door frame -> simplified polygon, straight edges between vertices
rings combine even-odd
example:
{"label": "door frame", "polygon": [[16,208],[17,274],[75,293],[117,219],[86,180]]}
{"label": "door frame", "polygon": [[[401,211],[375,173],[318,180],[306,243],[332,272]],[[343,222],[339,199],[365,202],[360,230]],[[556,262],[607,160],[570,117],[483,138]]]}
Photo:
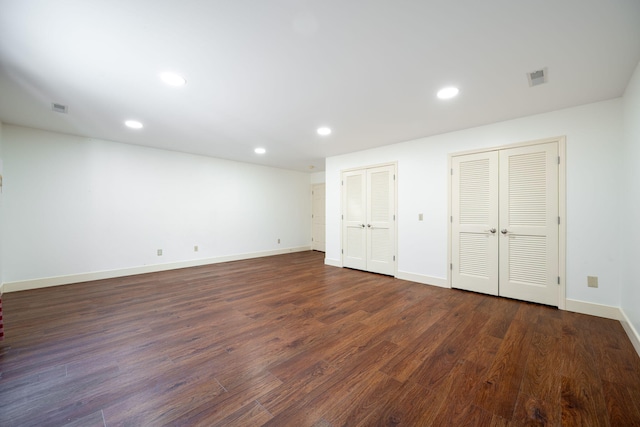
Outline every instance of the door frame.
{"label": "door frame", "polygon": [[387,162],[378,164],[366,165],[340,170],[340,210],[341,214],[340,225],[340,267],[344,267],[344,263],[343,260],[344,256],[343,235],[344,231],[343,222],[345,214],[344,197],[344,174],[350,172],[354,171],[387,166],[394,166],[395,178],[393,181],[393,191],[394,189],[393,208],[394,221],[393,228],[394,235],[393,242],[393,250],[395,258],[393,277],[397,279],[398,271],[398,264],[399,260],[398,251],[398,183],[399,179],[398,162],[394,161],[395,162]]}
{"label": "door frame", "polygon": [[558,148],[559,163],[558,172],[558,212],[560,219],[560,223],[558,229],[558,272],[560,280],[558,288],[558,308],[563,310],[566,309],[566,202],[566,136],[559,136],[550,138],[528,141],[505,145],[482,148],[451,153],[448,154],[448,213],[447,217],[448,231],[448,258],[447,279],[448,287],[452,289],[452,273],[451,269],[452,261],[452,224],[451,220],[452,212],[452,173],[453,157],[469,154],[473,154],[492,151],[557,142]]}

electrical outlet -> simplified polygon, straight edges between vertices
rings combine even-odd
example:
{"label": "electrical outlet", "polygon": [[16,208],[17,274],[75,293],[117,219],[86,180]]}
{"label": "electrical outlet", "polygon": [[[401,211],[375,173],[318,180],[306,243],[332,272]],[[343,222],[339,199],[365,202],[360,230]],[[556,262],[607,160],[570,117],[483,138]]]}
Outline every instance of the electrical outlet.
{"label": "electrical outlet", "polygon": [[199,249],[197,245],[195,245],[194,248],[194,252],[198,252]]}
{"label": "electrical outlet", "polygon": [[280,238],[279,239],[278,237],[277,242],[279,245],[281,241],[280,242]]}
{"label": "electrical outlet", "polygon": [[157,252],[157,256],[161,256],[163,255],[163,251],[162,249],[158,249]]}
{"label": "electrical outlet", "polygon": [[588,287],[594,288],[598,288],[598,277],[596,276],[587,276],[587,283]]}

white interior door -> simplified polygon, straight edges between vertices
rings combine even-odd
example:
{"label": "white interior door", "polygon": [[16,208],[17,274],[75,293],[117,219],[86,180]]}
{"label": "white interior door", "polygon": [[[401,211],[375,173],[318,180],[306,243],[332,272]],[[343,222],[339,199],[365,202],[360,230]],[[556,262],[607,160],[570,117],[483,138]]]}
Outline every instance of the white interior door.
{"label": "white interior door", "polygon": [[367,267],[368,271],[389,275],[395,275],[395,270],[394,250],[395,244],[394,210],[395,205],[394,182],[395,169],[393,165],[367,169]]}
{"label": "white interior door", "polygon": [[452,157],[452,236],[452,287],[494,295],[499,295],[498,268],[498,170],[498,152],[492,151],[462,156]]}
{"label": "white interior door", "polygon": [[344,172],[342,181],[343,187],[343,250],[343,266],[363,270],[367,270],[366,239],[366,224],[367,220],[366,207],[366,170]]}
{"label": "white interior door", "polygon": [[559,279],[559,192],[558,143],[549,143],[496,150],[452,157],[451,198],[451,287],[489,294],[557,306],[559,301],[558,283]]}
{"label": "white interior door", "polygon": [[315,250],[325,252],[325,230],[326,226],[325,219],[325,184],[316,184],[312,186],[312,249]]}
{"label": "white interior door", "polygon": [[557,306],[558,302],[559,259],[558,248],[558,148],[556,143],[545,144],[500,150],[500,210],[499,214],[500,240],[500,295],[508,297]]}
{"label": "white interior door", "polygon": [[367,168],[343,173],[342,179],[343,187],[343,247],[342,252],[343,266],[382,274],[395,275],[395,165]]}

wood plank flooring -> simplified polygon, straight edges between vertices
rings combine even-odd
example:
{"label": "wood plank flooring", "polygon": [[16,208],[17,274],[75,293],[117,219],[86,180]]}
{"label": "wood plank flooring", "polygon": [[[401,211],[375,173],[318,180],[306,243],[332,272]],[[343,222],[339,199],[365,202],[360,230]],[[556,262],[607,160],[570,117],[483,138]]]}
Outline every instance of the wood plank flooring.
{"label": "wood plank flooring", "polygon": [[307,252],[14,293],[4,294],[6,340],[0,343],[0,426],[319,426],[477,426],[561,425],[566,426],[640,426],[640,360],[619,322],[511,300],[418,284],[378,275],[323,265],[323,253]]}

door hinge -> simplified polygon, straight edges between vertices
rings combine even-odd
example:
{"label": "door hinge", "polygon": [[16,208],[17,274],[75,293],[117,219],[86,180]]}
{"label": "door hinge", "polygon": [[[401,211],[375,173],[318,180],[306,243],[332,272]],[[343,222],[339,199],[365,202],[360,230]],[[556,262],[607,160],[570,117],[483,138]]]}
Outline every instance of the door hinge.
{"label": "door hinge", "polygon": [[451,169],[451,175],[453,175],[454,174],[453,169],[452,167]]}
{"label": "door hinge", "polygon": [[393,218],[394,222],[395,221],[396,217],[394,213]]}
{"label": "door hinge", "polygon": [[343,220],[344,219],[344,215],[341,215],[341,219]]}
{"label": "door hinge", "polygon": [[313,236],[311,240],[312,240],[313,243],[314,239]]}
{"label": "door hinge", "polygon": [[393,175],[393,179],[395,182],[396,178],[396,176],[394,173]]}
{"label": "door hinge", "polygon": [[557,279],[557,284],[560,285],[560,276],[558,276]]}
{"label": "door hinge", "polygon": [[452,263],[450,263],[450,270],[452,270]]}
{"label": "door hinge", "polygon": [[558,158],[558,164],[561,164],[561,159],[559,155]]}
{"label": "door hinge", "polygon": [[561,219],[559,215],[558,217],[558,225],[562,224],[561,223]]}
{"label": "door hinge", "polygon": [[396,256],[394,254],[393,259],[394,262],[396,260]]}
{"label": "door hinge", "polygon": [[342,179],[341,183],[342,187],[344,185],[344,181]]}
{"label": "door hinge", "polygon": [[451,215],[450,217],[450,221],[452,224],[453,220],[453,218]]}
{"label": "door hinge", "polygon": [[342,248],[341,250],[341,254],[344,254],[344,252]]}

